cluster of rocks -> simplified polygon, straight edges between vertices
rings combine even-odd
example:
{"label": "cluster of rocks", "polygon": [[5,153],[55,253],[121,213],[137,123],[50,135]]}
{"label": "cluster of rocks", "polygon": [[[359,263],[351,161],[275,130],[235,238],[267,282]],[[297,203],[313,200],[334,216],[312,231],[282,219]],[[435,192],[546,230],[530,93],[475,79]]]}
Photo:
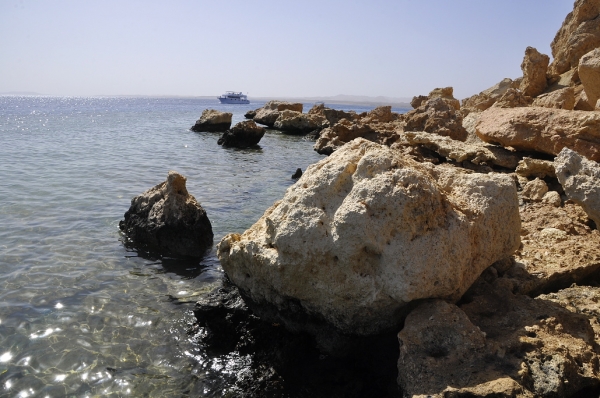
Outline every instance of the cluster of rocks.
{"label": "cluster of rocks", "polygon": [[197,132],[218,132],[223,134],[217,143],[225,147],[248,148],[258,144],[265,133],[265,128],[258,126],[253,120],[245,121],[238,123],[231,128],[232,118],[232,113],[226,112],[222,112],[212,109],[205,109],[202,114],[201,117],[190,130]]}
{"label": "cluster of rocks", "polygon": [[[222,291],[197,305],[198,336],[236,330],[228,353],[269,344],[267,336],[282,329],[297,336],[311,336],[323,357],[352,357],[353,364],[368,356],[351,356],[359,348],[397,336],[384,351],[394,357],[394,364],[381,360],[385,367],[394,366],[395,384],[405,397],[558,397],[597,396],[600,392],[600,325],[598,321],[600,293],[600,167],[600,105],[600,0],[578,0],[552,43],[553,60],[529,46],[521,65],[523,77],[506,80],[461,102],[454,98],[452,87],[440,88],[412,100],[413,110],[401,115],[384,106],[361,114],[337,111],[318,105],[303,114],[301,104],[272,101],[246,116],[263,125],[296,134],[313,133],[317,138],[314,150],[330,156],[308,167],[293,186],[245,232],[227,234],[218,245],[217,254],[229,281],[238,288]],[[292,363],[300,351],[281,350],[264,354],[263,360]],[[277,366],[262,368],[271,388],[278,388]],[[142,199],[136,206],[145,214],[153,199]],[[294,338],[278,335],[273,346]],[[150,192],[149,197],[161,199],[166,194]],[[166,182],[153,190],[168,190]],[[264,389],[250,396],[266,395]]]}

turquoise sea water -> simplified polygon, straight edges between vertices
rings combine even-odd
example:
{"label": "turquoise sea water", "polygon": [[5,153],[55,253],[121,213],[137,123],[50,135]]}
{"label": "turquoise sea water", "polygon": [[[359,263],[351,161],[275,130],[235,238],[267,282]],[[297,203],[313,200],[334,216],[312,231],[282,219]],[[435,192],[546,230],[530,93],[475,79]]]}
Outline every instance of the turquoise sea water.
{"label": "turquoise sea water", "polygon": [[[0,96],[0,397],[174,396],[219,396],[231,369],[225,363],[212,360],[187,338],[187,330],[194,319],[191,311],[198,296],[205,293],[223,274],[214,250],[200,262],[144,258],[123,246],[118,226],[133,197],[165,180],[169,170],[176,170],[188,178],[187,187],[205,209],[213,226],[216,244],[226,233],[245,231],[293,182],[290,177],[298,167],[303,168],[323,158],[311,149],[314,142],[273,131],[266,132],[258,149],[224,149],[216,144],[219,134],[189,132],[189,128],[207,107],[233,113],[233,123],[244,120],[243,113],[263,105],[220,105],[217,100],[172,98],[77,98]],[[326,105],[331,107],[362,112],[372,107]]]}

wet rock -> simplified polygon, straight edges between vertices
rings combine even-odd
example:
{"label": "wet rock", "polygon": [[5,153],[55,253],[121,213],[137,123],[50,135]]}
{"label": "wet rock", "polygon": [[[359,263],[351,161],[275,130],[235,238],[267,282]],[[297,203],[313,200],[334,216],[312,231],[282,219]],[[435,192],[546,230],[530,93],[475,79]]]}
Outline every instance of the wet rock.
{"label": "wet rock", "polygon": [[582,56],[592,50],[600,46],[600,9],[600,0],[577,0],[574,4],[574,8],[572,12],[568,14],[551,44],[553,59],[548,71],[550,75],[560,75],[578,66],[579,61]]}
{"label": "wet rock", "polygon": [[228,234],[218,245],[218,256],[227,275],[254,303],[257,311],[269,307],[268,316],[292,330],[306,330],[317,335],[324,323],[350,335],[370,335],[397,328],[404,312],[412,301],[433,297],[456,300],[489,264],[509,255],[518,247],[520,226],[515,184],[509,176],[493,174],[487,175],[462,172],[459,168],[425,166],[407,158],[397,151],[362,139],[357,139],[347,144],[327,158],[309,167],[299,181],[289,188],[282,200],[277,202],[244,234]]}
{"label": "wet rock", "polygon": [[297,168],[296,172],[293,174],[291,178],[294,179],[299,179],[302,175],[303,173],[301,168]]}
{"label": "wet rock", "polygon": [[195,125],[191,127],[191,130],[195,132],[223,132],[230,128],[232,120],[232,113],[225,112],[221,112],[213,109],[207,109],[202,112],[201,118],[197,120]]}
{"label": "wet rock", "polygon": [[580,206],[567,202],[560,208],[546,202],[538,203],[528,202],[520,208],[522,244],[514,255],[514,262],[511,268],[501,275],[514,292],[534,296],[568,287],[574,283],[580,283],[594,277],[600,272],[600,233],[590,227],[587,215]]}
{"label": "wet rock", "polygon": [[541,107],[570,110],[573,110],[575,106],[575,92],[573,87],[567,87],[554,91],[540,95],[534,100],[532,105],[536,107]]}
{"label": "wet rock", "polygon": [[435,152],[441,156],[460,162],[469,161],[474,164],[478,165],[484,163],[491,165],[495,165],[507,168],[514,169],[518,164],[520,157],[501,147],[496,147],[487,145],[480,141],[482,145],[464,143],[450,138],[422,132],[405,132],[403,135],[409,145],[421,145]]}
{"label": "wet rock", "polygon": [[279,117],[281,112],[287,110],[298,112],[302,113],[303,109],[303,103],[293,103],[282,101],[273,100],[266,103],[263,107],[256,110],[256,113],[253,119],[256,123],[259,123],[267,126],[273,128],[275,123]]}
{"label": "wet rock", "polygon": [[579,62],[578,71],[579,76],[584,88],[590,106],[596,108],[596,103],[600,97],[600,48],[596,48],[582,56]]}
{"label": "wet rock", "polygon": [[565,147],[555,159],[554,163],[558,179],[564,190],[568,198],[581,205],[590,218],[598,225],[600,225],[600,165],[596,162],[588,160],[577,153]]}
{"label": "wet rock", "polygon": [[565,147],[572,149],[588,158],[596,161],[600,160],[600,113],[542,108],[523,108],[503,109],[493,107],[481,113],[476,129],[476,133],[483,141],[512,147],[518,150],[533,151],[556,155]]}
{"label": "wet rock", "polygon": [[574,314],[549,301],[532,299],[526,296],[515,295],[498,283],[482,281],[467,293],[468,297],[458,307],[439,300],[423,304],[410,313],[406,320],[404,328],[399,334],[400,356],[398,363],[399,375],[398,380],[406,397],[421,396],[440,397],[574,397],[581,393],[596,389],[600,386],[598,367],[598,355],[595,348],[594,333],[586,316]]}
{"label": "wet rock", "polygon": [[536,201],[538,202],[543,200],[544,196],[548,191],[548,187],[544,181],[536,177],[533,181],[529,181],[523,188],[522,195],[525,200]]}
{"label": "wet rock", "polygon": [[174,171],[170,171],[166,181],[133,198],[131,202],[131,206],[124,216],[124,220],[119,223],[120,228],[135,246],[166,255],[175,256],[200,257],[204,255],[206,251],[212,247],[213,239],[212,226],[204,210],[193,196],[189,194],[186,188],[186,178]]}
{"label": "wet rock", "polygon": [[547,55],[539,53],[534,47],[527,47],[525,51],[525,56],[521,65],[521,68],[523,72],[523,79],[520,86],[520,89],[525,96],[535,97],[544,92],[547,86],[546,74],[549,63],[549,58]]}
{"label": "wet rock", "polygon": [[244,117],[247,119],[254,119],[254,118],[256,115],[256,110],[250,110],[244,114]]}
{"label": "wet rock", "polygon": [[404,115],[405,122],[404,131],[423,131],[449,137],[456,140],[463,141],[467,139],[468,133],[462,125],[462,115],[457,111],[452,102],[440,97],[436,97],[428,100],[418,108],[409,112]]}
{"label": "wet rock", "polygon": [[237,123],[234,127],[226,131],[218,141],[218,145],[222,145],[224,147],[230,147],[245,148],[257,145],[265,133],[265,129],[259,126],[252,120],[249,120]]}
{"label": "wet rock", "polygon": [[462,109],[466,109],[470,112],[477,112],[485,110],[492,106],[509,88],[513,87],[513,79],[505,78],[500,82],[484,91],[480,93],[465,99],[462,102]]}
{"label": "wet rock", "polygon": [[537,159],[528,157],[524,157],[519,163],[515,171],[518,175],[525,177],[534,177],[541,178],[550,177],[555,178],[556,176],[554,167],[554,163],[551,161]]}
{"label": "wet rock", "polygon": [[[203,359],[205,372],[199,384],[201,388],[196,395],[207,396],[231,396],[247,398],[270,397],[306,397],[329,398],[398,397],[396,381],[397,341],[394,334],[380,335],[375,338],[363,338],[349,342],[344,351],[331,355],[325,354],[316,349],[314,340],[306,334],[289,332],[277,323],[264,322],[249,309],[236,287],[224,280],[211,292],[199,300],[194,311],[197,321],[190,333],[207,354]],[[219,371],[225,366],[230,371]],[[211,383],[215,378],[219,382]]]}

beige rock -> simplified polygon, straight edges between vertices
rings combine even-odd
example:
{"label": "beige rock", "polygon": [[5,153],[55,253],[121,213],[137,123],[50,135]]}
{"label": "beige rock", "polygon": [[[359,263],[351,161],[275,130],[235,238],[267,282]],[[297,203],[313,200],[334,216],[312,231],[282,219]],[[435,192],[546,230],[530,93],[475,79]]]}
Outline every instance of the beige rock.
{"label": "beige rock", "polygon": [[540,94],[543,93],[547,86],[546,74],[549,62],[549,58],[547,55],[539,53],[538,50],[532,47],[527,47],[525,51],[525,56],[521,65],[521,68],[523,72],[523,80],[521,83],[520,88],[525,96],[535,97]]}
{"label": "beige rock", "polygon": [[314,146],[314,150],[320,154],[329,155],[347,143],[357,138],[364,138],[371,141],[383,144],[390,145],[398,139],[397,131],[401,127],[396,125],[388,123],[382,123],[366,124],[359,121],[353,122],[346,119],[343,119],[331,127],[322,130]]}
{"label": "beige rock", "polygon": [[472,111],[482,111],[487,109],[493,105],[513,84],[513,79],[505,78],[500,82],[484,91],[471,97],[467,98],[462,101],[462,108],[466,108]]}
{"label": "beige rock", "polygon": [[588,216],[579,205],[567,202],[562,207],[556,207],[552,204],[544,203],[527,202],[519,209],[522,223],[522,245],[514,256],[515,263],[503,276],[512,286],[513,291],[534,296],[542,293],[567,287],[574,283],[579,283],[600,270],[600,233],[590,228]]}
{"label": "beige rock", "polygon": [[559,193],[555,191],[549,191],[542,197],[542,202],[545,203],[552,205],[555,207],[560,207],[562,203],[562,201],[561,197]]}
{"label": "beige rock", "polygon": [[360,114],[360,123],[387,123],[395,121],[399,119],[400,115],[391,111],[392,107],[390,106],[380,106],[364,114]]}
{"label": "beige rock", "polygon": [[[432,297],[457,300],[486,267],[513,252],[519,245],[519,223],[516,187],[509,176],[470,174],[453,167],[436,167],[419,164],[388,148],[362,139],[355,139],[327,158],[309,167],[299,180],[289,188],[283,199],[267,210],[261,219],[243,234],[228,234],[218,245],[218,256],[227,275],[258,308],[264,303],[277,309],[276,316],[270,310],[271,318],[295,330],[312,328],[314,318],[323,320],[344,333],[367,335],[396,328],[402,320],[401,313],[411,301]],[[305,318],[296,318],[300,312]]]}
{"label": "beige rock", "polygon": [[573,87],[565,87],[565,88],[553,91],[549,93],[543,94],[539,96],[534,100],[532,105],[536,107],[541,107],[570,110],[573,110],[575,105],[575,96]]}
{"label": "beige rock", "polygon": [[556,176],[554,167],[554,163],[551,161],[537,159],[528,157],[524,157],[519,163],[515,171],[518,175],[525,177],[536,177],[541,178],[550,177],[555,178]]}
{"label": "beige rock", "polygon": [[338,110],[326,107],[324,104],[317,104],[312,107],[308,112],[309,115],[320,115],[324,117],[328,122],[328,126],[324,127],[329,127],[334,125],[342,119],[346,119],[350,121],[357,119],[357,115],[355,111],[351,111],[347,112],[342,110]]}
{"label": "beige rock", "polygon": [[482,113],[476,128],[477,135],[484,141],[512,147],[518,150],[531,150],[556,155],[565,147],[572,149],[592,160],[600,160],[600,113],[542,108],[524,108],[504,109],[492,107]]}
{"label": "beige rock", "polygon": [[431,150],[444,157],[460,162],[468,161],[478,165],[484,163],[490,164],[512,169],[516,168],[520,157],[501,147],[495,147],[481,143],[481,145],[469,144],[449,138],[423,132],[405,132],[403,135],[409,145],[421,145]]}
{"label": "beige rock", "polygon": [[195,125],[191,127],[191,130],[197,132],[223,132],[227,130],[231,127],[232,119],[232,113],[225,112],[221,112],[213,109],[207,109],[202,112],[201,118],[197,120]]}
{"label": "beige rock", "polygon": [[595,108],[596,103],[600,97],[600,48],[596,48],[582,56],[579,61],[578,72],[581,82],[583,86],[590,105]]}
{"label": "beige rock", "polygon": [[499,283],[479,282],[468,294],[460,308],[439,300],[422,304],[409,314],[406,319],[404,329],[399,333],[400,353],[398,364],[398,381],[406,397],[424,396],[440,398],[445,397],[529,397],[572,396],[599,385],[598,356],[595,349],[594,333],[586,316],[572,313],[551,302],[513,294]]}
{"label": "beige rock", "polygon": [[429,99],[427,96],[420,95],[418,96],[413,97],[410,103],[413,108],[415,109],[421,106],[425,102]]}
{"label": "beige rock", "polygon": [[523,188],[522,195],[524,199],[532,201],[542,201],[543,197],[548,191],[548,187],[546,183],[542,180],[536,177],[535,179],[527,183]]}
{"label": "beige rock", "polygon": [[492,105],[492,107],[501,108],[507,108],[526,107],[530,105],[533,101],[531,97],[527,96],[521,91],[518,89],[512,87],[507,89],[503,95]]}
{"label": "beige rock", "polygon": [[460,101],[453,97],[453,87],[446,87],[444,88],[436,88],[429,93],[428,99],[440,98],[444,99],[448,103],[456,110],[460,110]]}
{"label": "beige rock", "polygon": [[462,125],[462,117],[452,104],[445,99],[440,97],[427,100],[425,104],[418,108],[409,112],[404,115],[405,124],[404,131],[425,131],[429,133],[434,133],[443,136],[447,136],[453,139],[464,141],[467,139],[468,133]]}
{"label": "beige rock", "polygon": [[600,19],[596,17],[600,16],[600,0],[576,0],[574,4],[574,8],[572,12],[568,14],[560,29],[551,44],[553,60],[549,67],[549,75],[560,75],[578,66],[579,61],[582,56],[595,48],[600,47]]}
{"label": "beige rock", "polygon": [[279,115],[273,126],[274,128],[290,134],[306,134],[312,131],[321,129],[329,124],[327,120],[324,116],[317,114],[305,114],[300,112],[288,110],[279,111]]}
{"label": "beige rock", "polygon": [[600,166],[597,162],[591,161],[571,150],[564,148],[554,160],[557,177],[563,188],[567,197],[582,206],[585,211],[592,220],[598,225],[600,225]]}
{"label": "beige rock", "polygon": [[283,101],[271,100],[265,104],[262,108],[257,109],[253,120],[258,123],[265,125],[272,128],[277,120],[281,112],[287,110],[298,112],[302,113],[303,109],[303,103],[292,103]]}
{"label": "beige rock", "polygon": [[480,112],[472,112],[463,117],[462,126],[467,132],[468,136],[465,142],[469,144],[477,144],[479,145],[483,143],[476,134],[476,125],[479,119]]}
{"label": "beige rock", "polygon": [[575,97],[575,105],[573,109],[583,111],[593,111],[594,107],[588,102],[587,96],[583,88],[583,85],[579,85],[574,87]]}

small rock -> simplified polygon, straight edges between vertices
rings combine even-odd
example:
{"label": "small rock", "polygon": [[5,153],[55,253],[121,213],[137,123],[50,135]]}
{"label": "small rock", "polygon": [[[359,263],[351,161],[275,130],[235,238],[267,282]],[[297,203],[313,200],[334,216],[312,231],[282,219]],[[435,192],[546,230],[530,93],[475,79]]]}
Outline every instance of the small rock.
{"label": "small rock", "polygon": [[532,181],[528,182],[523,188],[522,194],[524,199],[535,201],[542,201],[545,195],[548,191],[548,187],[546,183],[542,180],[537,178]]}
{"label": "small rock", "polygon": [[525,157],[519,162],[515,171],[519,176],[528,177],[534,177],[541,178],[550,177],[555,178],[556,176],[553,162],[551,161],[537,159],[533,158]]}
{"label": "small rock", "polygon": [[296,172],[293,174],[291,178],[294,179],[299,179],[302,175],[303,173],[301,168],[297,168]]}
{"label": "small rock", "polygon": [[555,207],[560,207],[562,203],[562,200],[559,193],[555,191],[549,191],[543,196],[542,201],[543,203],[547,203],[552,205]]}
{"label": "small rock", "polygon": [[207,109],[203,111],[201,116],[194,126],[191,127],[191,130],[197,132],[223,132],[230,128],[232,121],[232,113],[225,112],[221,112],[213,109]]}

